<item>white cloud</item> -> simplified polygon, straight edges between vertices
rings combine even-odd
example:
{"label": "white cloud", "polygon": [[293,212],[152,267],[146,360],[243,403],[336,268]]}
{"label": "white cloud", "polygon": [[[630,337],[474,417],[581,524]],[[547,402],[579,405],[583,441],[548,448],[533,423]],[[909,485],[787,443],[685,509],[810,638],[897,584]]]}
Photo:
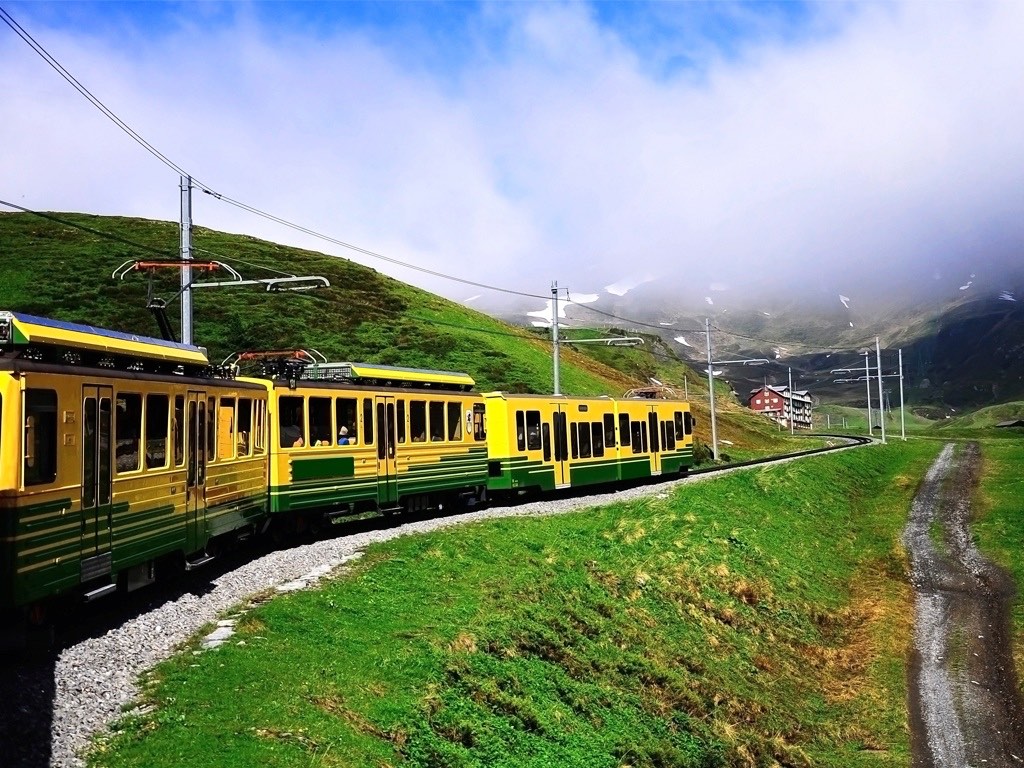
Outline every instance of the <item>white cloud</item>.
{"label": "white cloud", "polygon": [[[1020,187],[1024,170],[1024,58],[1020,52],[1024,5],[1010,2],[926,4],[811,5],[827,34],[811,34],[788,43],[767,35],[729,57],[707,58],[698,74],[653,75],[648,60],[581,4],[486,5],[473,26],[464,59],[444,71],[418,66],[401,39],[359,31],[272,29],[240,10],[234,25],[207,25],[201,3],[178,6],[184,22],[156,35],[115,25],[91,34],[57,29],[32,3],[16,7],[20,22],[113,111],[202,182],[234,198],[385,255],[480,282],[543,294],[553,278],[620,296],[653,275],[670,292],[693,286],[804,286],[843,281],[848,290],[874,282],[884,268],[884,288],[900,291],[919,265],[1009,264],[1024,240]],[[35,209],[178,218],[177,176],[128,139],[11,34],[0,35],[0,141],[6,154],[2,198]],[[201,195],[195,200],[195,223],[338,253],[455,297],[465,290],[279,227]],[[620,280],[634,270],[647,277]]]}

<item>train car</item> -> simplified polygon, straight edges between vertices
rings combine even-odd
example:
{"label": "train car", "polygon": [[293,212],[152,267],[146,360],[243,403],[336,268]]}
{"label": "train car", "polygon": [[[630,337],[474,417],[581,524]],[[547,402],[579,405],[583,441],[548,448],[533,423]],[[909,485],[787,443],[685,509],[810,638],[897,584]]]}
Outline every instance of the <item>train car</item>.
{"label": "train car", "polygon": [[89,600],[122,587],[129,590],[153,581],[155,560],[174,554],[195,563],[208,557],[207,548],[216,538],[259,525],[266,515],[267,473],[267,391],[250,383],[214,379],[204,351],[196,347],[11,312],[0,312],[0,614],[18,616],[40,608],[51,596],[78,591]]}
{"label": "train car", "polygon": [[267,378],[243,379],[263,383],[269,393],[270,449],[269,499],[271,515],[279,518],[287,514],[315,525],[320,519],[368,511],[410,511],[483,501],[487,494],[487,445],[484,432],[484,406],[482,396],[471,392],[474,380],[466,374],[355,363],[310,362],[310,356],[300,365],[266,368]]}
{"label": "train car", "polygon": [[512,395],[500,392],[485,393],[489,459],[488,488],[492,495],[552,490],[653,477],[666,473],[682,473],[693,464],[692,421],[688,402],[673,400],[592,398],[534,395]]}

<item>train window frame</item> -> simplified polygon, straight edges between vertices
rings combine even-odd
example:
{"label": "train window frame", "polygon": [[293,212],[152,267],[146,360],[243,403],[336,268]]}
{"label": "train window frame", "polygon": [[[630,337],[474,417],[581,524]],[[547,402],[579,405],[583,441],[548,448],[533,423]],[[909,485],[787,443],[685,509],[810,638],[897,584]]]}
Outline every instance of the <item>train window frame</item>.
{"label": "train window frame", "polygon": [[543,460],[546,462],[550,461],[552,457],[551,440],[551,428],[549,423],[545,422],[542,425]]}
{"label": "train window frame", "polygon": [[302,448],[306,445],[305,418],[305,398],[301,396],[281,396],[278,401],[279,405],[278,421],[279,443],[282,449]]}
{"label": "train window frame", "polygon": [[444,420],[445,404],[443,401],[430,400],[428,407],[428,430],[430,442],[441,442],[445,440],[445,424]]}
{"label": "train window frame", "polygon": [[347,431],[348,441],[345,445],[354,445],[358,443],[359,432],[358,413],[358,398],[352,397],[336,397],[334,403],[335,422],[334,427],[334,441],[338,442],[340,438],[340,429],[344,426]]}
{"label": "train window frame", "polygon": [[[142,394],[138,392],[122,392],[115,392],[114,423],[114,468],[117,475],[130,474],[141,471],[143,462],[141,453],[143,402]],[[134,466],[130,463],[133,453],[135,458]]]}
{"label": "train window frame", "polygon": [[473,404],[473,432],[474,440],[479,442],[487,440],[486,421],[486,407],[484,403],[477,402]]}
{"label": "train window frame", "polygon": [[643,433],[643,427],[645,427],[645,423],[637,420],[630,420],[631,445],[634,454],[647,454],[645,435]]}
{"label": "train window frame", "polygon": [[616,447],[615,424],[615,419],[614,414],[608,413],[603,416],[604,435],[603,433],[603,443],[605,448],[612,449]]}
{"label": "train window frame", "polygon": [[362,418],[363,426],[363,443],[366,445],[374,445],[374,427],[373,398],[363,398],[363,414]]}
{"label": "train window frame", "polygon": [[628,413],[621,413],[619,416],[619,443],[622,448],[627,448],[632,446],[630,423],[630,418]]}
{"label": "train window frame", "polygon": [[329,396],[320,396],[310,395],[307,402],[307,410],[309,443],[311,447],[333,446],[336,442],[337,431],[334,425],[334,400]]}
{"label": "train window frame", "polygon": [[410,439],[411,443],[425,443],[427,435],[427,401],[423,400],[410,400],[409,405]]}
{"label": "train window frame", "polygon": [[583,459],[592,457],[592,447],[590,422],[580,422],[579,437],[579,457]]}
{"label": "train window frame", "polygon": [[51,484],[56,481],[58,473],[57,426],[58,394],[55,389],[27,388],[25,392],[25,422],[23,432],[23,483],[25,487]]}
{"label": "train window frame", "polygon": [[[167,469],[169,457],[168,448],[170,405],[170,399],[167,393],[147,393],[145,400],[145,469]],[[162,414],[153,412],[153,404],[162,401]],[[162,446],[162,458],[159,450]]]}
{"label": "train window frame", "polygon": [[526,413],[526,440],[527,450],[533,451],[542,450],[541,427],[542,420],[540,410],[528,410]]}
{"label": "train window frame", "polygon": [[267,402],[262,399],[258,399],[254,401],[254,412],[253,445],[254,455],[263,456],[266,452],[266,426]]}
{"label": "train window frame", "polygon": [[572,459],[579,459],[579,453],[578,427],[576,422],[572,422],[569,426],[571,450],[571,455]]}
{"label": "train window frame", "polygon": [[253,429],[253,398],[240,396],[237,401],[236,432],[236,458],[246,458],[252,455],[253,447],[252,433]]}
{"label": "train window frame", "polygon": [[675,437],[679,440],[684,439],[685,433],[685,427],[683,413],[682,411],[675,411],[673,415],[673,423],[675,431]]}
{"label": "train window frame", "polygon": [[173,458],[175,468],[183,468],[186,462],[185,447],[185,395],[177,394],[174,399],[173,422]]}
{"label": "train window frame", "polygon": [[218,429],[217,419],[213,418],[212,414],[216,413],[216,398],[212,395],[207,398],[205,414],[206,443],[205,462],[208,465],[216,460],[216,452]]}
{"label": "train window frame", "polygon": [[602,421],[591,422],[591,444],[592,454],[596,459],[604,456],[605,449],[604,436],[604,429]]}
{"label": "train window frame", "polygon": [[460,402],[450,402],[447,404],[448,440],[454,442],[461,442],[463,438],[462,435],[462,406]]}
{"label": "train window frame", "polygon": [[517,448],[520,452],[526,452],[526,437],[525,414],[525,410],[516,410]]}
{"label": "train window frame", "polygon": [[212,423],[217,423],[218,429],[214,441],[216,452],[208,452],[208,461],[234,459],[236,455],[236,445],[234,435],[237,423],[237,402],[234,396],[226,397],[222,396],[218,400],[216,407],[217,419],[207,419],[207,428]]}
{"label": "train window frame", "polygon": [[405,444],[407,439],[406,418],[406,400],[400,397],[396,399],[396,429],[397,435],[396,440],[398,444]]}
{"label": "train window frame", "polygon": [[686,435],[692,435],[693,431],[696,421],[693,416],[691,411],[684,411],[684,426]]}

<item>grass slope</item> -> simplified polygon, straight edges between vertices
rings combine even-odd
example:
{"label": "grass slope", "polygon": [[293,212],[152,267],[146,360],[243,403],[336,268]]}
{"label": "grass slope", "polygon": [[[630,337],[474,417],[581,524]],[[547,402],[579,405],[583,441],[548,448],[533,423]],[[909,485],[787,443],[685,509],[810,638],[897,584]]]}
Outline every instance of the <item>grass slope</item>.
{"label": "grass slope", "polygon": [[927,442],[865,448],[658,490],[643,499],[556,517],[491,521],[375,545],[352,571],[317,591],[281,596],[242,615],[236,644],[196,655],[187,651],[156,669],[146,687],[151,713],[127,718],[90,759],[94,766],[391,766],[612,767],[785,765],[792,766],[901,766],[909,763],[903,659],[912,617],[899,538],[912,493],[939,445]]}
{"label": "grass slope", "polygon": [[1019,469],[1024,463],[1024,443],[1017,434],[1017,440],[987,440],[982,443],[983,470],[981,487],[975,500],[975,518],[971,526],[981,548],[988,556],[1008,570],[1018,587],[1018,594],[1011,613],[1011,626],[1018,683],[1024,682],[1024,600],[1019,593],[1024,581],[1024,560],[1020,556],[1020,542],[1024,540],[1024,518],[1021,500],[1024,496],[1024,480]]}
{"label": "grass slope", "polygon": [[[331,359],[464,371],[475,377],[478,389],[541,393],[552,391],[551,342],[541,334],[510,325],[398,281],[348,260],[247,237],[198,228],[193,232],[197,256],[227,262],[248,278],[279,276],[283,273],[326,275],[332,287],[307,293],[269,293],[257,287],[195,290],[194,294],[195,340],[208,348],[211,361],[219,362],[232,352],[249,349],[315,348]],[[53,214],[69,225],[22,213],[0,213],[0,308],[156,336],[156,324],[146,307],[147,280],[138,272],[123,280],[111,280],[111,272],[128,260],[158,257],[146,247],[168,258],[177,258],[178,230],[177,223],[68,213]],[[655,377],[680,383],[687,374],[701,441],[710,439],[706,384],[652,336],[650,344],[639,350],[562,349],[560,370],[561,392],[577,395],[618,395]],[[720,435],[752,451],[773,450],[780,443],[763,421],[727,397],[727,386],[718,384]],[[170,299],[179,289],[177,272],[161,271],[154,295]],[[173,302],[169,313],[175,325],[180,314]],[[98,235],[103,232],[145,248]]]}

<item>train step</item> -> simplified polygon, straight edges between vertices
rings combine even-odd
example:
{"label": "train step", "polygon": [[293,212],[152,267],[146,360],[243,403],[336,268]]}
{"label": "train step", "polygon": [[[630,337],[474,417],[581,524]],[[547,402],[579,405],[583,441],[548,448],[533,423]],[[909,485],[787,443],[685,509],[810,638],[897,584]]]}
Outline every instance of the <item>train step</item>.
{"label": "train step", "polygon": [[86,592],[83,596],[85,601],[90,602],[104,596],[111,594],[116,591],[117,585],[113,583],[103,585]]}

